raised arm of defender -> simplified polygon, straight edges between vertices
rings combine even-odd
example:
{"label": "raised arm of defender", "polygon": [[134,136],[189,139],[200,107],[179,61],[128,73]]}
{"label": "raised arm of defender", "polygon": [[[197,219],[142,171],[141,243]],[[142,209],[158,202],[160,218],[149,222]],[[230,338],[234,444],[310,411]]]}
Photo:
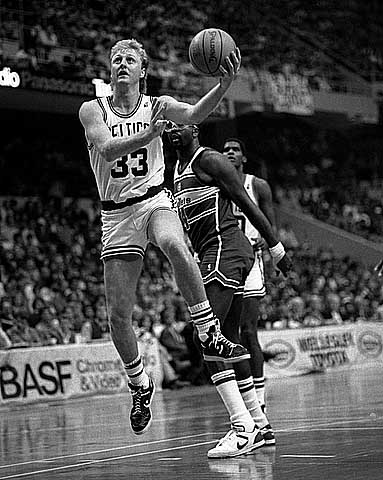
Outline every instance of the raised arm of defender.
{"label": "raised arm of defender", "polygon": [[206,150],[194,164],[195,173],[204,181],[208,183],[215,183],[241,210],[260,233],[267,243],[275,264],[286,276],[292,267],[291,263],[284,250],[283,245],[279,242],[271,224],[261,210],[250,198],[243,186],[235,168],[225,156],[213,150]]}
{"label": "raised arm of defender", "polygon": [[274,232],[276,232],[276,222],[274,209],[273,202],[272,192],[270,186],[266,180],[253,176],[251,184],[254,192],[258,195],[258,203],[259,207],[265,215],[271,224],[273,228]]}

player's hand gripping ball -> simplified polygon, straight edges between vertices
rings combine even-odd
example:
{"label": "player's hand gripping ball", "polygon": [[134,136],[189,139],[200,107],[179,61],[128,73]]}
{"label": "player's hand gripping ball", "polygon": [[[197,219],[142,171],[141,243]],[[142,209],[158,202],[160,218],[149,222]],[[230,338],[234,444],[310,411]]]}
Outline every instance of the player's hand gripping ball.
{"label": "player's hand gripping ball", "polygon": [[236,45],[232,37],[223,30],[215,28],[208,28],[210,29],[205,29],[196,34],[192,40],[189,47],[189,58],[192,65],[198,72],[208,76],[221,76],[220,67],[221,65],[226,68],[225,63],[225,59],[230,53],[236,49]]}

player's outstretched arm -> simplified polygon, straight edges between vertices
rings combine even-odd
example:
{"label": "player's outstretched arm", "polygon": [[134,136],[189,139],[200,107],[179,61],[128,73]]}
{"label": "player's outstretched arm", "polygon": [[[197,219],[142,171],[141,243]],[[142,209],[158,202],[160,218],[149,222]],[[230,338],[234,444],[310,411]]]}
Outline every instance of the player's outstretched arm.
{"label": "player's outstretched arm", "polygon": [[101,110],[96,101],[90,101],[82,104],[79,111],[79,117],[85,131],[88,141],[93,144],[100,154],[104,157],[106,161],[113,161],[122,156],[127,155],[141,148],[149,143],[157,136],[161,135],[166,125],[166,121],[162,120],[163,112],[163,107],[160,103],[154,104],[149,128],[129,137],[112,137],[111,133],[104,121]]}
{"label": "player's outstretched arm", "polygon": [[276,222],[273,201],[273,197],[271,189],[269,184],[266,180],[256,177],[252,177],[252,187],[258,195],[258,203],[259,207],[268,219],[273,227],[274,231],[276,231]]}
{"label": "player's outstretched arm", "polygon": [[[274,232],[272,225],[262,211],[251,199],[244,188],[236,169],[225,156],[215,151],[206,151],[201,156],[198,163],[195,163],[196,169],[196,174],[200,176],[202,180],[209,182],[209,176],[211,181],[218,185],[221,190],[239,207],[249,220],[260,233],[267,243],[275,266],[286,276],[292,268],[292,264],[285,251],[283,246]],[[208,176],[203,178],[204,174]],[[199,173],[198,169],[202,170]]]}
{"label": "player's outstretched arm", "polygon": [[207,118],[209,114],[213,112],[218,105],[233,82],[239,70],[241,62],[241,56],[238,48],[226,58],[226,68],[220,67],[221,75],[219,83],[208,92],[194,105],[184,102],[179,101],[170,96],[162,96],[158,99],[164,106],[164,118],[171,120],[179,124],[191,125],[200,123]]}

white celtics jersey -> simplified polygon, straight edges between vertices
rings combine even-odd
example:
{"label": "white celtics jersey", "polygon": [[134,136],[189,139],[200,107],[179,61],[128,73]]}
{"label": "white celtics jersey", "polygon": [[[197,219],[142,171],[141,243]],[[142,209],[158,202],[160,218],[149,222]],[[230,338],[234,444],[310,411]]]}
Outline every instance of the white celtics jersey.
{"label": "white celtics jersey", "polygon": [[[240,227],[247,237],[252,244],[253,244],[256,239],[260,237],[260,233],[251,223],[243,213],[237,205],[233,204],[233,211],[235,216],[238,220]],[[258,197],[253,190],[252,183],[253,175],[246,174],[245,176],[244,187],[249,196],[253,201],[254,203],[258,205]]]}
{"label": "white celtics jersey", "polygon": [[[119,203],[131,198],[144,195],[150,187],[162,184],[164,179],[164,161],[161,137],[157,137],[147,145],[128,155],[123,156],[111,162],[107,162],[99,153],[93,144],[88,144],[91,166],[95,176],[101,201],[110,200]],[[97,102],[102,112],[103,118],[113,137],[127,137],[135,134],[149,127],[152,109],[153,97],[140,94],[136,107],[130,114],[124,114],[117,111],[113,105],[111,96],[97,98],[92,101]]]}

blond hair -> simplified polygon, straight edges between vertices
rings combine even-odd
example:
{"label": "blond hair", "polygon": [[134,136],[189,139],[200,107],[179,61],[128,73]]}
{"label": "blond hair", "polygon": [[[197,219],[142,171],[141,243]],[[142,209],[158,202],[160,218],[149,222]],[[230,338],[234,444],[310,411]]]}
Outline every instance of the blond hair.
{"label": "blond hair", "polygon": [[131,49],[135,50],[138,54],[141,60],[141,64],[145,71],[145,75],[140,80],[140,93],[146,93],[147,69],[148,71],[149,60],[146,52],[142,44],[132,37],[131,39],[124,39],[117,42],[111,47],[110,56],[110,60],[112,60],[113,56],[120,51],[126,50],[127,49]]}

